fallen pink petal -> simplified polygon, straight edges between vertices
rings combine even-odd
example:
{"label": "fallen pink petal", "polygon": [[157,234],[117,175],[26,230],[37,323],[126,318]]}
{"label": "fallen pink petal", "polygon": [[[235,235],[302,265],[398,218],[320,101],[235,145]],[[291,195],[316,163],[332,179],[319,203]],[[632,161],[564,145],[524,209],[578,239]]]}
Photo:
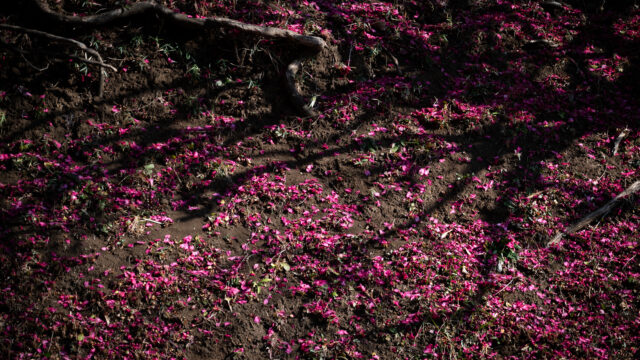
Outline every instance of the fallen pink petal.
{"label": "fallen pink petal", "polygon": [[0,278],[0,354],[9,359],[308,359],[561,359],[631,359],[640,357],[640,171],[640,9],[631,2],[517,1],[215,1],[99,2],[27,0],[24,6],[0,6]]}

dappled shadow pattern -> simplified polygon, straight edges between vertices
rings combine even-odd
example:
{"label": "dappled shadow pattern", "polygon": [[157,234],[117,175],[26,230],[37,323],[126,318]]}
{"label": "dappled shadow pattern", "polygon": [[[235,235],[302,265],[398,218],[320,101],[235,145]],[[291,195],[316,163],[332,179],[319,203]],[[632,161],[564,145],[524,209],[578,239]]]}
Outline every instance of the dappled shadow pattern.
{"label": "dappled shadow pattern", "polygon": [[[248,357],[285,357],[292,353],[358,357],[360,353],[388,358],[433,353],[474,357],[511,355],[592,357],[607,345],[613,357],[633,354],[620,343],[637,335],[623,315],[634,311],[633,281],[622,275],[637,270],[631,238],[637,213],[631,205],[621,208],[611,221],[568,240],[565,249],[544,249],[547,237],[605,202],[623,188],[638,161],[637,37],[628,39],[614,25],[625,23],[621,12],[591,12],[576,6],[549,9],[536,5],[465,1],[428,4],[428,14],[419,6],[321,1],[290,6],[301,15],[286,24],[325,36],[340,52],[306,62],[299,76],[320,117],[299,118],[282,96],[281,69],[293,55],[279,44],[220,36],[186,38],[148,27],[128,33],[106,30],[83,35],[83,40],[101,47],[106,59],[125,71],[110,75],[105,98],[94,101],[87,85],[96,81],[74,65],[57,64],[45,71],[34,70],[15,50],[17,42],[28,40],[5,37],[3,55],[11,67],[2,67],[0,108],[7,113],[7,126],[0,128],[2,161],[1,234],[8,261],[1,266],[10,278],[2,285],[8,294],[45,294],[35,309],[20,301],[4,301],[1,310],[13,327],[4,336],[36,332],[38,315],[50,320],[39,336],[55,338],[63,352],[124,354],[113,345],[67,333],[50,323],[67,321],[60,310],[73,309],[85,319],[94,313],[108,325],[104,332],[82,321],[83,335],[111,336],[109,324],[148,345],[132,351],[149,356],[166,344],[191,357],[232,356],[243,351]],[[279,21],[290,15],[263,3],[249,13],[229,11],[236,17],[256,20],[257,10],[265,10],[264,21]],[[606,284],[608,293],[581,293],[578,273],[583,272],[593,284]],[[607,295],[606,303],[624,307],[619,314],[590,316]],[[619,156],[611,156],[612,142],[625,127],[629,133]],[[598,350],[564,337],[563,331],[589,337]],[[2,345],[27,354],[43,344],[14,344],[6,341]],[[630,330],[614,340],[602,340],[606,331],[622,325]],[[620,274],[620,281],[600,278],[600,265]],[[616,231],[627,248],[618,247],[605,240]],[[33,275],[36,280],[27,290],[18,290],[18,284]],[[186,10],[205,16],[209,10],[190,4]],[[139,309],[128,319],[116,318],[125,309]],[[603,264],[582,261],[610,253]],[[28,58],[42,66],[47,60],[30,53]],[[601,241],[578,242],[590,236]],[[41,44],[31,38],[33,50]]]}

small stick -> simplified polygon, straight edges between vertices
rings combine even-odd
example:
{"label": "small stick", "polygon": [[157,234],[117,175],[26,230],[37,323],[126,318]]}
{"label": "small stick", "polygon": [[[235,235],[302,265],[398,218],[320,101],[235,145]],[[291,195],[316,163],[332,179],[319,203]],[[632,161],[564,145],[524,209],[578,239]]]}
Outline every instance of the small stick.
{"label": "small stick", "polygon": [[544,6],[557,8],[560,9],[564,9],[565,5],[559,2],[555,1],[543,1],[540,5],[544,7]]}
{"label": "small stick", "polygon": [[90,64],[97,65],[103,67],[109,68],[115,72],[117,72],[117,70],[114,66],[89,59],[84,58],[74,55],[68,55],[69,58],[73,59]]}
{"label": "small stick", "polygon": [[[83,43],[79,41],[70,38],[58,36],[56,35],[38,30],[26,28],[20,26],[5,24],[0,24],[0,28],[10,30],[22,32],[44,37],[52,40],[71,44],[77,47],[86,53],[93,55],[98,59],[97,65],[100,66],[99,75],[99,97],[102,97],[104,90],[104,74],[102,68],[107,67],[117,71],[114,67],[104,63],[100,54],[95,50],[88,47]],[[83,61],[88,62],[93,60],[79,58]]]}
{"label": "small stick", "polygon": [[492,296],[496,296],[506,289],[509,285],[511,285],[516,278],[515,277],[513,278],[508,282],[510,283],[508,283],[497,292]]}
{"label": "small stick", "polygon": [[163,223],[152,219],[144,218],[139,220],[146,222],[149,222],[162,225]]}
{"label": "small stick", "polygon": [[552,41],[545,39],[535,39],[527,42],[528,45],[546,45],[550,47],[555,48],[559,47],[559,45]]}
{"label": "small stick", "polygon": [[637,254],[635,254],[627,261],[626,262],[622,268],[623,269],[635,258]]}
{"label": "small stick", "polygon": [[546,190],[541,190],[536,192],[535,192],[527,196],[527,199],[531,199],[540,195],[544,193],[545,191]]}
{"label": "small stick", "polygon": [[34,65],[25,57],[23,52],[21,51],[19,51],[20,54],[22,58],[30,67],[39,72],[42,72],[48,69],[49,68],[49,64],[42,68],[39,68]]}
{"label": "small stick", "polygon": [[614,146],[613,153],[614,157],[617,153],[621,142],[628,134],[629,129],[625,128],[619,135],[615,141]]}
{"label": "small stick", "polygon": [[589,214],[576,223],[569,227],[565,232],[561,232],[555,235],[547,244],[548,247],[559,242],[565,235],[575,233],[583,228],[596,218],[606,215],[624,198],[639,191],[640,189],[640,181],[636,181],[624,191],[611,200],[605,205]]}

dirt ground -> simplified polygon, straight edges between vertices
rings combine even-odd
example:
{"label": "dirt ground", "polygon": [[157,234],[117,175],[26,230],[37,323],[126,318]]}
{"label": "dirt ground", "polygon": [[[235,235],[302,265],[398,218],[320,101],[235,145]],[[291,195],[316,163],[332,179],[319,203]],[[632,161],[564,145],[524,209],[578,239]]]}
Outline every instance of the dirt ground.
{"label": "dirt ground", "polygon": [[[588,2],[452,1],[181,1],[163,1],[166,6],[194,16],[225,16],[248,23],[284,28],[323,38],[328,46],[318,55],[305,61],[296,81],[316,116],[302,116],[285,91],[284,69],[301,51],[290,43],[217,29],[202,33],[178,31],[152,19],[132,19],[104,28],[59,33],[92,46],[117,72],[106,70],[105,93],[98,98],[98,67],[77,59],[85,53],[37,36],[0,28],[0,358],[254,359],[591,358],[627,359],[639,356],[640,313],[639,200],[634,195],[588,227],[549,247],[548,239],[601,206],[640,177],[640,103],[639,99],[640,11],[632,1],[598,8]],[[131,3],[127,1],[50,0],[50,8],[69,14],[95,14]],[[55,32],[17,9],[0,8],[0,22]]]}

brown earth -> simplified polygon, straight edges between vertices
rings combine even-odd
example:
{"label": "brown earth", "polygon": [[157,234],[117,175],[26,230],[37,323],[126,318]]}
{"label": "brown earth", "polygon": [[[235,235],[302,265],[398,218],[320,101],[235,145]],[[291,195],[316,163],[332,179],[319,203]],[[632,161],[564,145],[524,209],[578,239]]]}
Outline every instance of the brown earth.
{"label": "brown earth", "polygon": [[[497,233],[521,232],[520,247],[539,250],[555,228],[533,222],[520,230],[514,218],[576,219],[604,202],[609,194],[576,188],[577,197],[587,198],[568,210],[551,180],[544,187],[542,178],[558,176],[542,164],[558,153],[565,173],[583,179],[618,180],[633,161],[638,162],[638,128],[635,120],[613,119],[609,126],[579,121],[552,134],[506,124],[516,111],[491,100],[501,87],[516,86],[518,79],[497,78],[464,91],[471,105],[488,105],[488,113],[472,121],[460,104],[449,100],[450,75],[468,70],[461,63],[484,53],[496,74],[510,66],[507,62],[528,52],[521,76],[543,85],[550,78],[571,83],[567,88],[579,95],[585,70],[568,56],[547,60],[547,53],[504,32],[506,55],[492,54],[495,38],[478,43],[469,59],[452,57],[437,65],[409,53],[353,51],[340,19],[296,5],[316,26],[333,30],[326,38],[330,46],[317,57],[305,63],[298,80],[306,97],[316,96],[320,117],[301,117],[284,91],[283,68],[298,52],[288,44],[229,33],[180,34],[156,24],[127,23],[117,27],[69,35],[95,47],[118,72],[109,72],[103,99],[96,98],[96,68],[61,56],[60,49],[43,38],[0,31],[0,107],[5,117],[0,129],[0,141],[4,153],[51,151],[45,159],[6,163],[0,173],[3,251],[16,256],[2,266],[5,287],[19,300],[2,303],[4,333],[0,350],[9,357],[34,355],[42,339],[8,340],[8,335],[31,334],[51,337],[50,357],[65,353],[86,357],[93,345],[83,346],[76,332],[81,326],[65,317],[70,308],[58,301],[65,294],[100,308],[78,312],[123,316],[105,323],[130,324],[131,339],[114,335],[121,344],[148,342],[158,356],[195,359],[248,358],[357,358],[356,352],[381,358],[419,358],[428,344],[439,344],[445,353],[457,354],[455,327],[473,326],[487,297],[498,259],[470,248],[478,270],[476,291],[456,299],[451,311],[428,314],[424,304],[400,297],[397,309],[385,297],[393,281],[399,291],[412,291],[411,281],[373,278],[362,292],[353,282],[334,283],[336,296],[317,286],[304,295],[291,294],[290,284],[337,278],[358,260],[367,268],[377,256],[394,263],[390,267],[417,276],[431,264],[404,264],[416,251],[409,244],[422,240],[421,251],[432,252],[433,265],[459,261],[439,248],[441,241],[465,238],[455,226],[446,235],[425,230],[430,219],[471,229],[478,220]],[[200,253],[211,253],[213,265],[236,282],[210,290],[208,280],[194,281],[203,291],[177,287],[147,298],[142,291],[127,293],[127,308],[111,311],[104,304],[119,289],[126,290],[125,273],[163,272],[163,266],[175,263],[195,270],[178,247],[157,250],[167,234],[176,240],[191,236],[201,242]],[[291,231],[280,218],[317,210],[311,218],[329,235],[340,236],[341,243],[325,254],[317,245],[275,245],[276,232]],[[602,148],[602,138],[614,137],[625,125],[632,130],[622,156],[586,157],[587,148]],[[512,267],[543,288],[563,266],[560,258],[540,269],[516,262]],[[615,82],[589,80],[589,95],[608,97],[638,80],[636,72]],[[441,45],[456,51],[479,35],[471,29],[445,29]],[[540,311],[556,311],[534,295],[510,289],[495,296],[507,303],[535,303]],[[523,329],[522,338],[492,342],[498,358],[516,356],[529,339]],[[223,289],[239,287],[244,280],[258,290],[254,300],[236,303]],[[78,214],[79,220],[39,227],[29,216],[46,216],[40,205],[53,209],[45,222]],[[390,47],[409,41],[382,23],[374,25]],[[251,188],[262,174],[284,189],[280,198],[261,188]],[[141,193],[128,195],[141,205],[113,205],[124,185]],[[634,221],[638,215],[632,204],[626,204],[610,221]],[[46,314],[49,307],[58,310],[43,322],[66,324],[40,332],[34,317]],[[83,8],[79,2],[67,1],[57,5],[66,12],[92,12],[102,7]],[[425,182],[417,168],[429,168],[429,183],[416,201],[406,200]],[[78,204],[68,199],[67,191],[96,187]],[[353,222],[344,230],[334,210],[346,206]],[[309,306],[314,300],[338,311],[334,319]],[[154,321],[176,330],[158,335],[145,332]],[[306,251],[313,251],[325,270],[314,274]],[[225,212],[238,218],[218,226],[205,226]],[[82,171],[59,171],[46,160],[82,167]],[[437,120],[415,113],[439,103]],[[197,158],[196,153],[206,154],[202,165],[181,165],[180,161]],[[421,323],[402,323],[399,319],[415,312],[421,315]],[[345,329],[357,339],[341,346],[339,331]],[[303,337],[321,345],[317,351],[304,352]],[[196,13],[199,2],[179,3],[183,12]],[[562,108],[534,114],[560,120]],[[425,23],[445,23],[447,14],[433,13],[434,19],[421,19]],[[174,221],[160,225],[146,219],[159,214]],[[113,346],[96,354],[100,358],[122,353]],[[409,155],[414,171],[402,171],[402,156]],[[472,14],[491,13],[492,7],[464,8]],[[86,282],[98,279],[104,288],[89,292]],[[359,160],[370,156],[383,160],[372,167]],[[131,350],[131,358],[152,358],[156,355]],[[255,13],[229,13],[251,23]],[[553,97],[550,88],[542,85],[533,92]],[[324,199],[333,191],[341,197],[337,204]],[[362,91],[381,91],[364,96],[358,89],[367,83],[376,83]],[[30,211],[21,212],[12,206],[20,200]],[[501,185],[478,191],[490,179]],[[262,225],[254,225],[249,218],[260,213]],[[551,348],[545,357],[562,344],[548,339]],[[3,13],[1,20],[14,23],[14,15]],[[243,201],[236,209],[229,202],[235,196]],[[314,194],[305,199],[294,196],[296,191]],[[399,8],[409,13],[415,10],[408,2]],[[260,9],[277,6],[270,2],[259,2]],[[151,177],[170,190],[148,183]],[[544,216],[533,204],[546,205]],[[20,24],[38,27],[20,16]],[[161,143],[165,151],[147,150]],[[288,277],[288,283],[277,283],[276,277]],[[390,79],[386,86],[375,82],[386,77]],[[377,126],[393,130],[372,133]],[[146,151],[130,150],[133,142]],[[494,293],[509,284],[495,284]],[[399,134],[396,124],[407,125]],[[638,54],[630,55],[635,67]],[[183,303],[187,295],[194,303]]]}

